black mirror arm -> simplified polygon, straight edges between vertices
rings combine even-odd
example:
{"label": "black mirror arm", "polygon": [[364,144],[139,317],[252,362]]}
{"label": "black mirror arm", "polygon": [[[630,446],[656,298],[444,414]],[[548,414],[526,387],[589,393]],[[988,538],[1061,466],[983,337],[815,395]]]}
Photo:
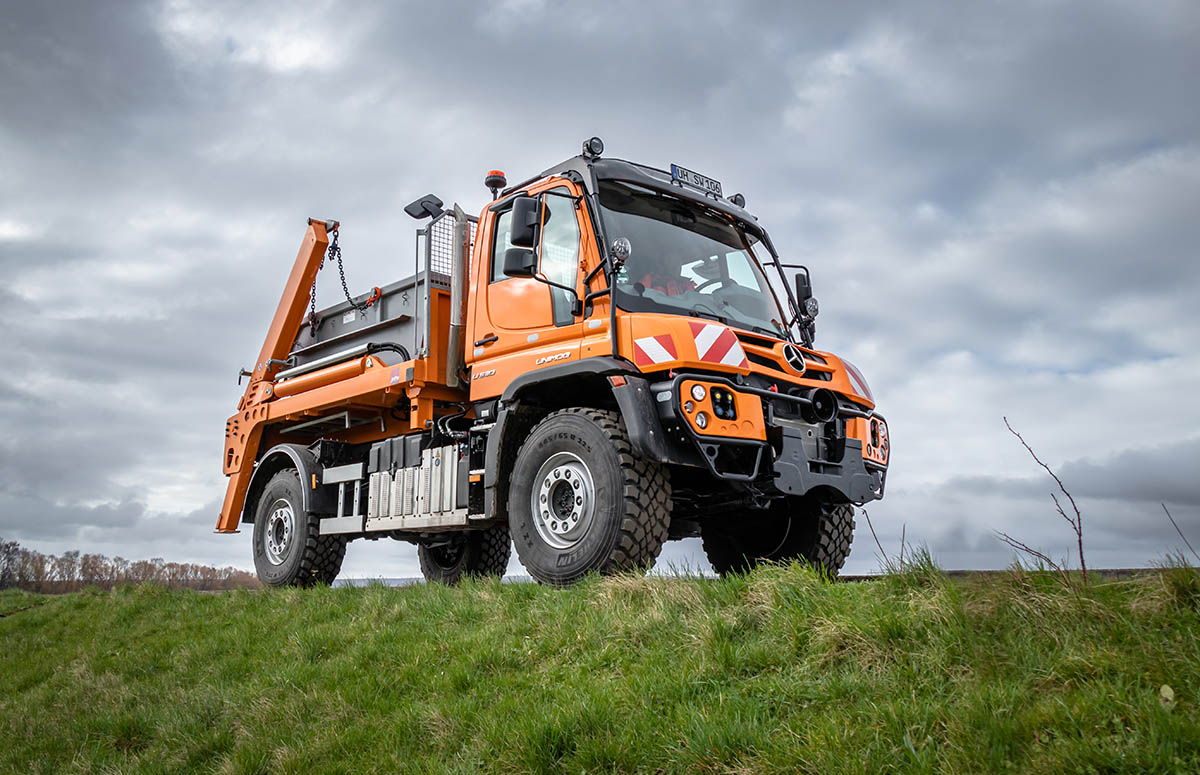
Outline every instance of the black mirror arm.
{"label": "black mirror arm", "polygon": [[[802,311],[800,303],[795,297],[789,279],[783,269],[788,268],[794,268],[801,265],[785,264],[781,262],[768,235],[764,232],[763,240],[767,245],[773,261],[767,263],[774,266],[779,277],[785,294],[792,311],[792,315],[786,327],[788,338],[794,341],[793,328],[802,320]],[[802,329],[801,338],[807,347],[812,347],[812,342]]]}
{"label": "black mirror arm", "polygon": [[575,289],[570,287],[553,281],[549,279],[542,273],[533,274],[533,279],[546,284],[552,287],[558,288],[570,293],[574,298],[574,302],[572,308],[573,315],[577,317],[583,315],[583,303]]}

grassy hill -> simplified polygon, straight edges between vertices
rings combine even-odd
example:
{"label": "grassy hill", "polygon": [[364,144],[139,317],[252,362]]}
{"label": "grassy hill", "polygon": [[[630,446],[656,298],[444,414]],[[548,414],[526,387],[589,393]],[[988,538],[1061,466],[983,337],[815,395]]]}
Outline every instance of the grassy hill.
{"label": "grassy hill", "polygon": [[1103,583],[1078,596],[1052,577],[1011,574],[987,580],[952,581],[928,566],[870,583],[826,583],[805,569],[772,567],[741,580],[612,577],[560,591],[529,584],[470,583],[454,590],[435,586],[350,588],[201,594],[146,587],[51,597],[5,592],[0,602],[0,769],[13,772],[220,772],[769,773],[992,772],[1198,772],[1200,764],[1200,579],[1187,569]]}

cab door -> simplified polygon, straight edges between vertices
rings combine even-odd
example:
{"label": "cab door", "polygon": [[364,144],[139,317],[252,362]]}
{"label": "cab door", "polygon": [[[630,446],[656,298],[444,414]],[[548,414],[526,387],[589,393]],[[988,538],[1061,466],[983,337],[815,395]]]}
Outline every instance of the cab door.
{"label": "cab door", "polygon": [[[468,360],[472,367],[471,400],[499,395],[512,380],[528,372],[578,360],[583,321],[572,314],[575,298],[568,292],[532,278],[508,277],[503,274],[504,253],[512,246],[509,240],[512,213],[510,200],[498,203],[490,213],[489,249],[481,251],[473,329]],[[541,196],[541,219],[534,251],[538,258],[538,272],[546,278],[582,294],[580,274],[584,228],[578,189],[567,180],[551,179],[529,188],[528,194]]]}

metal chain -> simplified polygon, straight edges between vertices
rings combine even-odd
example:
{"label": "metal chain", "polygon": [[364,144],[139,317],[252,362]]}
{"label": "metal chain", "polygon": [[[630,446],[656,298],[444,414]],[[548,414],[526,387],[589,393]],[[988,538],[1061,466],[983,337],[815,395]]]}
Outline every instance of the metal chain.
{"label": "metal chain", "polygon": [[338,243],[339,231],[334,230],[332,241],[329,244],[327,260],[337,259],[339,275],[344,294],[347,301],[353,308],[365,315],[368,310],[368,305],[355,302],[349,293],[343,265],[341,249]]}
{"label": "metal chain", "polygon": [[[355,302],[349,293],[344,271],[341,249],[338,243],[339,230],[335,230],[328,247],[328,251],[318,268],[318,272],[327,263],[332,261],[336,258],[341,283],[345,297],[350,306],[365,315],[368,310],[369,305]],[[315,275],[310,292],[310,309],[308,322],[314,338],[319,324],[316,312],[316,278]]]}

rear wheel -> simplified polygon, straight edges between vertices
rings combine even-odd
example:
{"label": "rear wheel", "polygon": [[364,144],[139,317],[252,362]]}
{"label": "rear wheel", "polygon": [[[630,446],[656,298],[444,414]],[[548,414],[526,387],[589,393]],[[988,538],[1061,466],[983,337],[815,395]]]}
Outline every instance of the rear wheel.
{"label": "rear wheel", "polygon": [[661,465],[634,457],[621,417],[614,412],[589,408],[573,408],[552,413],[533,428],[519,452],[511,475],[508,508],[511,531],[520,561],[537,581],[561,586],[578,580],[590,572],[608,574],[628,570],[643,570],[652,566],[667,536],[670,519],[671,493],[668,475]]}
{"label": "rear wheel", "polygon": [[455,585],[466,576],[503,576],[511,554],[511,544],[508,525],[502,524],[490,528],[446,534],[439,542],[418,546],[418,556],[422,574],[427,581]]}
{"label": "rear wheel", "polygon": [[744,512],[705,523],[702,527],[703,546],[713,568],[722,576],[748,572],[763,561],[789,562],[799,560],[807,561],[830,576],[837,576],[850,550],[854,527],[854,507],[850,504],[828,504],[805,498],[790,497],[776,502],[772,508],[759,512]]}
{"label": "rear wheel", "polygon": [[338,575],[345,554],[346,540],[343,536],[320,536],[319,531],[319,516],[304,511],[300,480],[295,469],[287,468],[278,472],[270,479],[260,495],[256,505],[253,535],[253,554],[258,577],[267,586],[311,586],[317,584],[331,584]]}

